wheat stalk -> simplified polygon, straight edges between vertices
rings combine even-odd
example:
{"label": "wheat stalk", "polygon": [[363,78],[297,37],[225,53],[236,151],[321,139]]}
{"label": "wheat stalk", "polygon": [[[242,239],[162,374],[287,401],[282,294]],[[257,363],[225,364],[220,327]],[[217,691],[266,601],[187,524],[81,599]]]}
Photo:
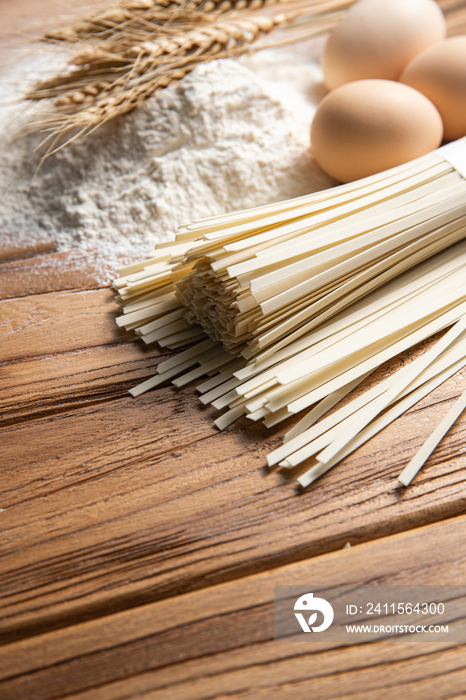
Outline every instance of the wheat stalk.
{"label": "wheat stalk", "polygon": [[62,74],[37,84],[25,97],[30,100],[54,99],[54,110],[42,116],[31,127],[49,134],[43,143],[47,145],[46,156],[82,135],[89,133],[108,121],[137,107],[159,90],[179,80],[199,65],[218,58],[235,58],[251,50],[252,44],[277,27],[284,28],[298,24],[310,24],[305,36],[315,35],[328,30],[341,14],[334,9],[343,7],[341,0],[324,3],[326,9],[318,14],[306,7],[286,14],[277,14],[271,17],[257,14],[232,13],[223,20],[175,29],[169,26],[159,27],[156,38],[149,38],[138,45],[129,46],[107,42],[81,50],[72,60],[75,67]]}

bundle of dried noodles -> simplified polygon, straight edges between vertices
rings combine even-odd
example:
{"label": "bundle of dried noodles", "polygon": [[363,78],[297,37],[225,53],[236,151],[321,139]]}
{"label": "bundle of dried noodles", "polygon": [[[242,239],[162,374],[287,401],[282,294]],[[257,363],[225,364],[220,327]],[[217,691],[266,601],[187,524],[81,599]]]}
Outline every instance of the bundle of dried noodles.
{"label": "bundle of dried noodles", "polygon": [[[315,462],[298,480],[305,487],[466,364],[466,138],[416,160],[348,185],[280,203],[192,223],[182,228],[174,243],[158,245],[152,258],[126,268],[114,283],[123,312],[117,324],[137,332],[144,341],[177,350],[188,343],[198,343],[159,365],[157,375],[131,390],[134,397],[170,379],[178,388],[205,375],[210,377],[198,387],[202,402],[227,411],[214,422],[221,430],[242,416],[270,427],[297,413],[307,411],[285,437],[285,444],[269,456],[269,464],[290,469],[311,459]],[[324,419],[315,423],[384,362],[454,324],[452,328],[431,350]]]}

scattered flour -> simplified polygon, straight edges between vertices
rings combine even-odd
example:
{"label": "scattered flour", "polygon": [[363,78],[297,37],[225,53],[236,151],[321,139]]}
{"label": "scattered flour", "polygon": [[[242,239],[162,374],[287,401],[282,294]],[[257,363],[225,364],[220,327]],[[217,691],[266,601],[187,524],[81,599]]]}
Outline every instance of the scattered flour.
{"label": "scattered flour", "polygon": [[318,168],[309,151],[309,125],[318,100],[321,77],[316,64],[268,51],[243,61],[219,60],[199,67],[139,109],[106,125],[93,134],[69,146],[47,159],[33,178],[38,159],[31,154],[38,142],[38,136],[17,139],[1,150],[0,157],[0,227],[26,235],[37,230],[56,238],[58,250],[99,248],[122,252],[139,249],[150,250],[156,242],[172,238],[178,226],[190,220],[297,196],[331,186],[333,182]]}

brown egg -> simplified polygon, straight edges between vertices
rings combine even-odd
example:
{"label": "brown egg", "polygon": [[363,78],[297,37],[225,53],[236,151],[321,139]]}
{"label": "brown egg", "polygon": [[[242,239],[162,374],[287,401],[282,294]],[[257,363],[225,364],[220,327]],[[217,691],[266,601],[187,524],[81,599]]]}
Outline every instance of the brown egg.
{"label": "brown egg", "polygon": [[446,38],[446,23],[442,12],[434,0],[360,0],[351,7],[331,35],[325,47],[322,64],[326,84],[330,90],[351,81],[372,78],[397,80],[405,66],[418,54],[433,44]]}
{"label": "brown egg", "polygon": [[428,97],[435,105],[441,114],[444,125],[444,137],[447,141],[454,140],[466,135],[466,36],[460,36],[447,39],[427,49],[413,59],[403,72],[400,78],[402,82],[415,88]]}
{"label": "brown egg", "polygon": [[341,182],[353,181],[396,166],[425,154],[439,146],[442,140],[443,128],[439,112],[429,100],[416,90],[398,82],[370,79],[346,84],[329,93],[318,106],[311,127],[311,149],[322,169]]}

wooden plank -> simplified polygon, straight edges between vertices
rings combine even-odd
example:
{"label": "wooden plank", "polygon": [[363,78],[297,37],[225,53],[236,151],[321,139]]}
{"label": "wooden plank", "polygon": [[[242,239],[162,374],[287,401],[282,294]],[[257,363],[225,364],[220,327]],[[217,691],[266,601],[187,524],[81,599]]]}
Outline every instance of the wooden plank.
{"label": "wooden plank", "polygon": [[118,271],[121,266],[140,259],[141,255],[110,254],[106,252],[96,250],[86,251],[72,250],[67,252],[55,253],[7,263],[0,266],[0,299],[6,299],[55,291],[76,290],[90,290],[109,286],[118,275]]}
{"label": "wooden plank", "polygon": [[7,637],[28,635],[39,629],[51,629],[88,616],[96,616],[213,584],[341,548],[347,542],[363,542],[464,512],[465,421],[459,423],[441,444],[410,488],[404,491],[395,479],[466,383],[465,373],[457,376],[323,478],[306,493],[299,496],[294,483],[278,472],[265,473],[265,456],[279,441],[281,433],[244,422],[234,429],[219,434],[212,426],[213,412],[200,408],[190,387],[178,392],[168,387],[135,400],[124,398],[105,404],[15,425],[0,432],[4,465],[1,501],[2,546],[0,586],[2,590],[0,628]]}
{"label": "wooden plank", "polygon": [[2,20],[0,24],[0,71],[26,57],[37,54],[37,44],[34,43],[49,30],[66,24],[76,18],[94,14],[99,8],[106,5],[105,0],[100,1],[94,0],[1,0]]}
{"label": "wooden plank", "polygon": [[0,426],[15,424],[33,418],[55,414],[71,409],[75,410],[98,402],[111,400],[125,396],[130,388],[155,374],[157,365],[164,357],[154,346],[148,347],[140,343],[117,343],[117,344],[48,355],[16,362],[13,367],[0,369]]}
{"label": "wooden plank", "polygon": [[4,263],[33,257],[47,253],[53,253],[56,249],[56,244],[54,239],[49,235],[45,233],[33,232],[27,232],[19,233],[11,230],[3,226],[0,230],[0,263]]}
{"label": "wooden plank", "polygon": [[450,36],[466,33],[466,8],[464,0],[436,0],[445,14],[447,23],[447,35]]}
{"label": "wooden plank", "polygon": [[[120,312],[111,289],[101,289],[79,293],[62,293],[40,294],[0,302],[0,322],[2,330],[2,364],[0,368],[0,425],[5,425],[88,405],[124,396],[131,387],[154,374],[161,357],[168,356],[154,346],[146,346],[132,333],[117,328],[114,317]],[[70,282],[70,277],[63,276],[63,283]]]}
{"label": "wooden plank", "polygon": [[115,318],[120,312],[114,300],[114,294],[109,288],[87,291],[38,294],[22,298],[0,301],[0,331],[2,335],[2,343],[1,358],[2,362],[41,356],[124,342],[137,342],[137,337],[116,326]]}
{"label": "wooden plank", "polygon": [[402,691],[407,697],[452,698],[463,693],[466,683],[466,659],[463,647],[447,642],[378,641],[358,646],[342,647],[323,641],[304,645],[273,641],[273,586],[279,584],[296,585],[324,581],[326,585],[351,584],[463,584],[466,572],[466,520],[464,516],[450,520],[217,586],[154,603],[6,645],[0,649],[0,691],[3,700],[66,698],[112,700],[134,697],[157,699],[190,700],[231,697],[265,699],[317,697],[321,700],[343,698],[395,700]]}
{"label": "wooden plank", "polygon": [[93,11],[92,3],[81,0],[34,0],[2,0],[2,22],[0,26],[0,41],[6,44],[14,38],[21,41],[24,47],[25,37],[38,38],[51,26],[58,26],[62,23],[71,21],[77,16],[81,16]]}

